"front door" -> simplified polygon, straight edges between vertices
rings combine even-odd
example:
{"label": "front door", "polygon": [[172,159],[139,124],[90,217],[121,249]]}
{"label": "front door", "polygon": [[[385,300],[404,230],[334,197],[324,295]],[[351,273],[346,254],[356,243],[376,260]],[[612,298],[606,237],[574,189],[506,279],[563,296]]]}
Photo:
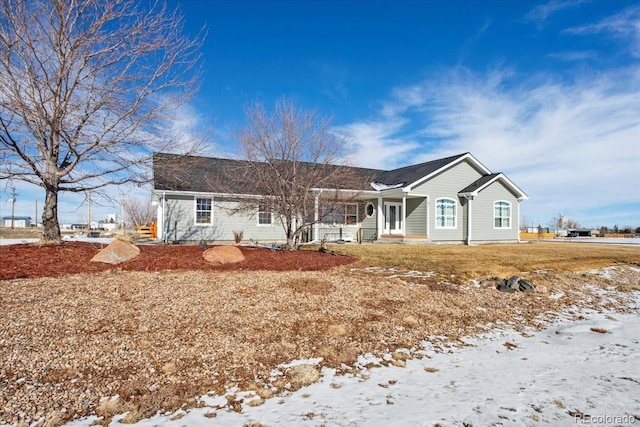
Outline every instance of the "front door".
{"label": "front door", "polygon": [[402,234],[402,205],[398,203],[385,203],[385,234]]}

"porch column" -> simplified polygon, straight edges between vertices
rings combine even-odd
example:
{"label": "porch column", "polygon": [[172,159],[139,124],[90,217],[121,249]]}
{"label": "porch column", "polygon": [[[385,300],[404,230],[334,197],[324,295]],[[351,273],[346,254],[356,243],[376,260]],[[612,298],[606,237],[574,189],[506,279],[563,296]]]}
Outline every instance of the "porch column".
{"label": "porch column", "polygon": [[468,203],[467,212],[467,245],[471,245],[472,235],[472,206],[473,196],[467,196]]}
{"label": "porch column", "polygon": [[318,225],[319,219],[319,199],[318,195],[316,195],[314,201],[314,211],[313,240],[314,242],[318,242],[319,224]]}
{"label": "porch column", "polygon": [[401,231],[403,236],[407,235],[406,234],[406,224],[405,226],[406,220],[406,194],[403,193],[402,200],[402,218],[401,216],[402,222],[402,226]]}
{"label": "porch column", "polygon": [[384,214],[383,209],[383,200],[381,196],[377,199],[378,210],[377,215],[377,238],[380,239],[382,234],[383,226],[383,218]]}

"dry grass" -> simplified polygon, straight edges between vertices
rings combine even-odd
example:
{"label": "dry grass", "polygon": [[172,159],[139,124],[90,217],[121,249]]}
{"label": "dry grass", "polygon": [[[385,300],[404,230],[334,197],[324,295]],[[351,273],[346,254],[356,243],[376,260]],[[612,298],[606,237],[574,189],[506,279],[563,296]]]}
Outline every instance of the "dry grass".
{"label": "dry grass", "polygon": [[[130,411],[126,423],[158,413],[199,405],[193,397],[211,392],[222,394],[231,387],[255,391],[261,399],[317,381],[322,365],[348,371],[361,353],[392,353],[390,364],[402,366],[413,354],[404,350],[416,347],[428,336],[443,336],[452,341],[486,329],[482,326],[503,322],[519,326],[543,326],[544,316],[580,303],[598,305],[605,301],[587,284],[606,289],[618,283],[640,284],[640,270],[620,267],[604,276],[583,271],[624,260],[635,264],[640,255],[621,247],[607,247],[607,254],[573,245],[522,244],[485,247],[466,247],[375,245],[343,246],[339,249],[363,255],[357,267],[344,266],[328,272],[129,272],[117,271],[52,278],[0,281],[0,304],[3,310],[0,335],[5,357],[0,360],[0,378],[6,379],[1,390],[0,423],[31,423],[46,414],[56,415],[60,402],[65,402],[64,421],[96,412],[107,420],[115,414]],[[490,287],[479,287],[461,278],[511,274],[527,271],[535,284],[546,284],[550,295],[564,293],[561,299],[542,294],[503,294]],[[285,371],[281,377],[271,377],[272,369],[291,360],[322,357],[321,366],[302,365]],[[429,275],[413,275],[381,268],[370,272],[363,268],[376,265],[435,272]],[[622,296],[609,292],[606,300],[609,307],[619,306]],[[229,395],[227,408],[241,411],[242,401]],[[569,269],[562,257],[574,259],[581,268]],[[560,255],[569,246],[580,253]],[[116,401],[103,400],[118,395]]]}
{"label": "dry grass", "polygon": [[514,274],[539,270],[562,271],[581,271],[620,264],[625,265],[640,265],[640,251],[638,247],[632,247],[590,244],[574,244],[554,242],[530,242],[532,243],[483,245],[477,246],[455,245],[391,245],[373,244],[351,245],[327,245],[330,249],[339,253],[353,255],[359,257],[358,266],[375,266],[394,267],[422,271],[435,271],[442,275],[454,276],[459,281],[490,276],[508,277]]}
{"label": "dry grass", "polygon": [[287,373],[290,380],[291,387],[289,388],[292,390],[297,390],[305,386],[315,383],[320,377],[320,373],[318,369],[312,365],[304,364],[292,367]]}
{"label": "dry grass", "polygon": [[610,332],[607,329],[599,327],[591,327],[590,330],[594,332],[600,333],[601,334],[605,334]]}
{"label": "dry grass", "polygon": [[0,227],[0,238],[13,239],[38,238],[42,238],[42,228],[16,228],[12,229],[9,227]]}

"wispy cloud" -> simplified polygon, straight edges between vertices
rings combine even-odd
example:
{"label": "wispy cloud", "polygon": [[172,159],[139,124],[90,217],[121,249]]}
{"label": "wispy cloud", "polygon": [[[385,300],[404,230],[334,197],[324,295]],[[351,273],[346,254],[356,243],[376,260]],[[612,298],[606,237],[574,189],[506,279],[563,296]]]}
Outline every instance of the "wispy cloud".
{"label": "wispy cloud", "polygon": [[484,36],[492,25],[492,20],[487,18],[476,32],[472,36],[467,39],[460,50],[458,61],[458,66],[463,65],[469,53],[477,49],[477,47]]}
{"label": "wispy cloud", "polygon": [[377,121],[359,122],[334,128],[334,132],[341,137],[345,138],[352,146],[354,157],[358,166],[385,169],[400,163],[406,154],[419,148],[419,144],[406,138],[402,134],[402,128],[406,120],[399,118],[388,120],[383,118]]}
{"label": "wispy cloud", "polygon": [[574,61],[581,61],[598,57],[598,52],[591,50],[583,50],[581,51],[572,51],[560,52],[552,53],[548,54],[549,57],[563,61],[571,62]]}
{"label": "wispy cloud", "polygon": [[347,81],[349,73],[348,65],[332,61],[325,61],[315,60],[311,62],[311,68],[317,72],[319,76],[320,90],[322,94],[330,99],[348,103],[349,96],[349,92],[347,88]]}
{"label": "wispy cloud", "polygon": [[640,5],[634,5],[626,8],[620,12],[604,19],[596,23],[575,27],[565,30],[566,33],[579,35],[592,34],[605,34],[610,36],[622,38],[629,41],[629,45],[634,56],[640,57]]}
{"label": "wispy cloud", "polygon": [[525,16],[525,21],[535,23],[538,28],[542,28],[551,15],[559,11],[575,7],[585,2],[585,0],[552,0],[547,3],[536,6]]}
{"label": "wispy cloud", "polygon": [[[411,157],[407,164],[470,151],[492,170],[505,172],[532,197],[524,206],[524,213],[544,224],[559,210],[571,217],[600,207],[610,208],[613,213],[622,206],[640,203],[640,195],[636,189],[640,176],[637,160],[640,156],[640,116],[640,72],[633,68],[597,75],[585,76],[570,83],[558,81],[546,76],[536,76],[524,81],[511,70],[497,70],[482,75],[458,68],[438,78],[395,91],[394,97],[386,105],[380,122],[356,123],[347,128],[357,130],[362,157],[375,166],[388,166],[387,155],[392,159]],[[429,125],[414,129],[406,117],[417,113],[424,115]],[[405,135],[413,142],[406,146],[400,143]],[[585,223],[597,218],[575,218]]]}

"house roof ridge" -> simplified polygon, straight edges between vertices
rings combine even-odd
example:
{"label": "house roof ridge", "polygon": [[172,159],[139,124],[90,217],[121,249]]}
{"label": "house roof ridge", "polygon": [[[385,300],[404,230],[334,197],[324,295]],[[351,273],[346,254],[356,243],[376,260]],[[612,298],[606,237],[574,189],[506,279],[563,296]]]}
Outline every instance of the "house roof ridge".
{"label": "house roof ridge", "polygon": [[415,164],[404,166],[397,168],[385,170],[385,172],[392,172],[399,171],[405,169],[414,168],[424,166],[432,163],[448,161],[447,163],[455,160],[466,155],[471,154],[470,152],[467,152],[455,155],[431,160]]}
{"label": "house roof ridge", "polygon": [[[157,152],[153,154],[153,156],[182,157],[188,157],[196,159],[202,159],[220,161],[225,161],[243,163],[248,163],[252,161],[244,159],[239,159],[224,157],[216,157],[200,155],[184,154],[178,154],[161,152]],[[328,166],[349,168],[364,171],[368,171],[381,173],[387,170],[382,169],[354,166],[346,164],[339,164],[329,163]],[[299,161],[299,163],[306,164],[323,164],[319,162]]]}

